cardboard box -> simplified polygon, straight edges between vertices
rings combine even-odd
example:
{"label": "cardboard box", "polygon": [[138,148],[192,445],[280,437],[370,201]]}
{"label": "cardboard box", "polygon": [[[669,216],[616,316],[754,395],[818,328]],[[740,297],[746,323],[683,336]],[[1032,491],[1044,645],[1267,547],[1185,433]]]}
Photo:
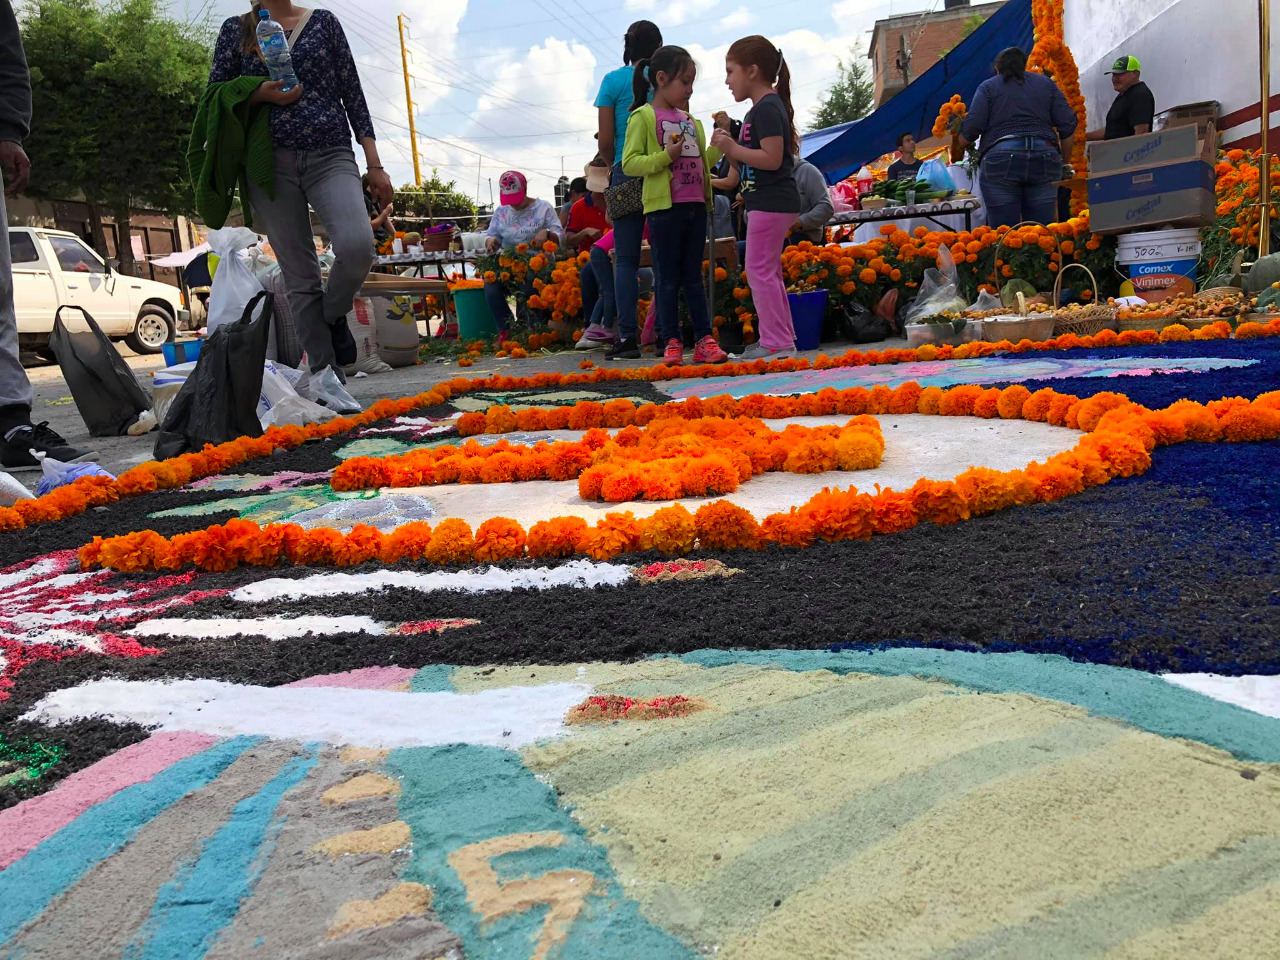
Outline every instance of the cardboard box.
{"label": "cardboard box", "polygon": [[1181,126],[1131,137],[1091,142],[1088,146],[1088,169],[1090,177],[1110,172],[1149,167],[1155,164],[1188,159],[1200,155],[1202,146],[1195,126]]}
{"label": "cardboard box", "polygon": [[1196,126],[1198,139],[1205,139],[1209,123],[1216,125],[1220,114],[1220,104],[1216,101],[1204,101],[1196,103],[1180,105],[1158,113],[1155,118],[1154,130],[1159,131],[1182,126]]}
{"label": "cardboard box", "polygon": [[1213,122],[1208,123],[1206,136],[1198,139],[1196,126],[1173,127],[1156,133],[1095,143],[1090,153],[1088,192],[1091,230],[1096,233],[1122,233],[1145,227],[1168,225],[1183,227],[1211,225],[1216,213],[1215,183],[1216,135]]}

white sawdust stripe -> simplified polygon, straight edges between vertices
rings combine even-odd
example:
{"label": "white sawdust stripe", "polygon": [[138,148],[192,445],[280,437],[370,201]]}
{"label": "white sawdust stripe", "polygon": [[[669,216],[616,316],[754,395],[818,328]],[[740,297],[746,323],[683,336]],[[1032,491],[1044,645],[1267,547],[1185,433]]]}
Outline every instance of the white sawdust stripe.
{"label": "white sawdust stripe", "polygon": [[1161,677],[1168,682],[1269,717],[1280,718],[1280,676],[1264,675],[1251,675],[1234,677],[1204,673],[1165,674]]}
{"label": "white sawdust stripe", "polygon": [[271,578],[238,588],[229,594],[234,600],[247,603],[364,593],[390,588],[404,588],[422,592],[449,591],[474,593],[503,592],[519,589],[551,589],[559,587],[579,587],[618,586],[631,580],[632,576],[627,566],[578,560],[552,568],[505,570],[494,567],[483,570],[417,572],[384,570],[365,573],[327,573],[297,579]]}
{"label": "white sawdust stripe", "polygon": [[560,683],[497,689],[473,694],[396,692],[328,687],[260,687],[210,680],[134,681],[104,678],[46,695],[25,718],[55,725],[90,717],[102,717],[117,723],[133,723],[168,731],[189,731],[221,736],[252,735],[286,740],[317,741],[381,748],[470,744],[513,749],[563,733],[565,713],[593,690],[586,684]]}
{"label": "white sawdust stripe", "polygon": [[361,633],[380,636],[389,632],[386,625],[366,616],[309,616],[296,617],[276,616],[237,619],[233,618],[196,619],[184,618],[158,618],[144,621],[126,632],[131,635],[144,637],[171,636],[198,639],[223,639],[241,636],[263,636],[273,640],[300,638],[312,634]]}

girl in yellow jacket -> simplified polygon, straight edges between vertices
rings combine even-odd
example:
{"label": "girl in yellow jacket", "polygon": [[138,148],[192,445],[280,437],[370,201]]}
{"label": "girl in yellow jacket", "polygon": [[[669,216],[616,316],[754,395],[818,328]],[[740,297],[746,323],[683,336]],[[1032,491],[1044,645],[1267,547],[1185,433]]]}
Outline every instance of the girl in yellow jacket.
{"label": "girl in yellow jacket", "polygon": [[[637,62],[633,83],[634,100],[625,138],[622,162],[624,174],[643,177],[643,199],[655,272],[656,316],[660,342],[665,343],[664,362],[672,366],[684,363],[679,320],[679,291],[683,288],[695,333],[694,363],[722,363],[728,358],[713,337],[702,274],[708,215],[712,201],[710,167],[720,158],[717,151],[708,152],[702,124],[687,113],[697,69],[690,54],[679,46],[663,46],[649,59]],[[651,105],[647,103],[651,81],[654,88]]]}

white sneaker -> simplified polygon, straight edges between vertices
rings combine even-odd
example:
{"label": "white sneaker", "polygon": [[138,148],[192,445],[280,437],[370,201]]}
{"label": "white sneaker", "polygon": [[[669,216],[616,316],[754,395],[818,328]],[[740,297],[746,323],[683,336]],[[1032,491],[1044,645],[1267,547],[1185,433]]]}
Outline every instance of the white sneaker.
{"label": "white sneaker", "polygon": [[747,347],[739,354],[731,355],[730,360],[741,361],[769,360],[793,358],[797,355],[794,349],[783,349],[776,351],[769,351],[758,342]]}
{"label": "white sneaker", "polygon": [[615,341],[611,332],[602,326],[596,325],[589,325],[584,331],[582,336],[575,346],[575,350],[590,350],[607,348]]}

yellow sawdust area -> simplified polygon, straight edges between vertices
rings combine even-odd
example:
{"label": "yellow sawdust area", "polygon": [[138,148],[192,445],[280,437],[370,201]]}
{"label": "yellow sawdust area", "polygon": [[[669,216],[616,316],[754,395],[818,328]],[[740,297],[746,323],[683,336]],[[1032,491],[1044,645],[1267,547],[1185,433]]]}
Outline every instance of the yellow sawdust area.
{"label": "yellow sawdust area", "polygon": [[1154,931],[1130,941],[1104,955],[1101,960],[1168,960],[1172,958],[1194,958],[1198,960],[1240,960],[1273,956],[1280,951],[1280,884],[1274,883],[1217,905],[1182,924]]}
{"label": "yellow sawdust area", "polygon": [[377,773],[368,773],[359,775],[343,783],[326,790],[322,797],[323,802],[330,805],[339,805],[369,798],[398,795],[401,789],[399,781]]}
{"label": "yellow sawdust area", "polygon": [[415,883],[401,883],[374,900],[351,901],[341,906],[335,916],[328,934],[330,938],[336,938],[357,930],[385,926],[405,918],[423,914],[431,907],[432,891],[425,886]]}
{"label": "yellow sawdust area", "polygon": [[408,847],[411,841],[411,832],[407,822],[395,821],[368,829],[351,831],[330,838],[315,845],[313,850],[335,858],[350,854],[389,854],[396,850]]}
{"label": "yellow sawdust area", "polygon": [[339,760],[344,763],[380,763],[385,760],[389,753],[389,750],[367,747],[346,746],[339,751]]}
{"label": "yellow sawdust area", "polygon": [[[917,958],[1018,927],[1037,931],[1055,911],[1088,908],[1088,898],[1157,888],[1161,871],[1205,861],[1251,837],[1280,842],[1280,767],[1239,763],[1227,754],[1196,743],[1148,734],[1063,703],[1020,694],[980,694],[934,680],[731,667],[712,670],[663,660],[624,664],[514,668],[480,677],[465,669],[456,674],[459,685],[507,685],[575,680],[593,683],[598,694],[700,696],[712,709],[667,723],[577,726],[568,737],[524,750],[527,765],[560,791],[594,841],[606,847],[623,886],[649,920],[722,958]],[[1141,905],[1119,907],[1134,950],[1107,960],[1201,955],[1170,944],[1236,943],[1235,957],[1253,956],[1280,919],[1249,927],[1248,903],[1274,903],[1275,887],[1227,902],[1181,929],[1163,933]],[[1255,781],[1240,777],[1246,765],[1259,772]],[[1154,927],[1150,947],[1137,935]]]}
{"label": "yellow sawdust area", "polygon": [[484,923],[505,915],[524,912],[544,904],[548,907],[530,960],[545,960],[552,948],[563,941],[596,882],[594,875],[586,871],[570,870],[553,871],[533,878],[528,877],[502,883],[490,862],[494,858],[508,854],[541,847],[558,847],[564,843],[564,834],[552,831],[503,836],[462,847],[450,854],[448,863],[458,874],[468,893],[468,901]]}
{"label": "yellow sawdust area", "polygon": [[1224,755],[1197,744],[1134,732],[1100,748],[942,801],[892,834],[888,840],[818,877],[744,937],[741,949],[724,952],[724,956],[755,958],[801,955],[814,959],[852,956],[918,958],[997,928],[1030,922],[1047,910],[1098,893],[1131,873],[1190,859],[1201,859],[1248,836],[1280,833],[1280,808],[1273,791],[1253,789],[1235,770],[1215,762]]}

